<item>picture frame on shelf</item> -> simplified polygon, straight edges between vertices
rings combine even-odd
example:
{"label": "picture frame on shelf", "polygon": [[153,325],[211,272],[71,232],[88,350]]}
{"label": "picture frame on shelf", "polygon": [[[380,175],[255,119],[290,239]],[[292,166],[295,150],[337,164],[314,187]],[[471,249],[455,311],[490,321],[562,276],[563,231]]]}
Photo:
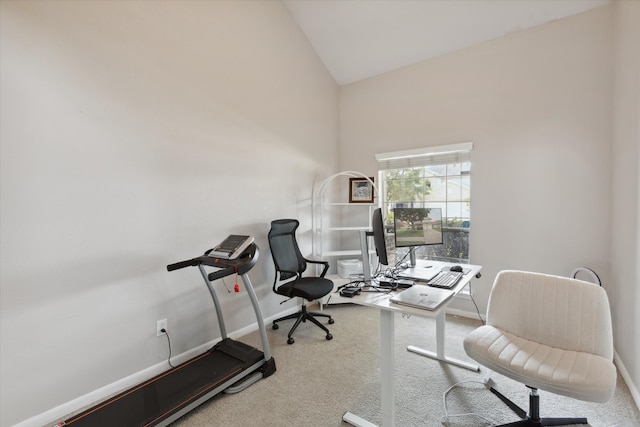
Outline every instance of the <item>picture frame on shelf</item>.
{"label": "picture frame on shelf", "polygon": [[365,178],[353,178],[353,177],[349,179],[349,203],[373,203],[375,195],[374,194],[374,189],[373,185],[374,179],[373,177]]}

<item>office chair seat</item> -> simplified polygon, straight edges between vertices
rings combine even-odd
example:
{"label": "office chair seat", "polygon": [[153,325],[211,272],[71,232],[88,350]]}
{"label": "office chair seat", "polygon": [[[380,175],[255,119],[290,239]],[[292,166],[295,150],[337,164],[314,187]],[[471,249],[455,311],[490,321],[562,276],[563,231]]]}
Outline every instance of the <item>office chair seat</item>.
{"label": "office chair seat", "polygon": [[491,326],[481,326],[468,335],[465,350],[479,363],[496,372],[509,377],[527,386],[586,401],[605,402],[609,400],[616,383],[616,369],[610,360],[593,354],[555,348],[518,337]]}
{"label": "office chair seat", "polygon": [[323,297],[332,291],[334,285],[332,281],[328,279],[320,277],[304,277],[296,280],[296,281],[283,284],[277,288],[276,292],[281,295],[289,297],[300,297],[310,301],[318,299]]}
{"label": "office chair seat", "polygon": [[476,329],[465,337],[464,348],[469,356],[484,366],[509,378],[522,383],[530,389],[529,414],[492,387],[489,389],[522,419],[507,426],[534,426],[587,424],[586,418],[540,418],[538,389],[586,401],[607,402],[615,391],[616,369],[613,363],[613,344],[611,320],[607,295],[603,288],[594,284],[570,278],[520,271],[502,271],[497,275],[489,297],[486,324]]}

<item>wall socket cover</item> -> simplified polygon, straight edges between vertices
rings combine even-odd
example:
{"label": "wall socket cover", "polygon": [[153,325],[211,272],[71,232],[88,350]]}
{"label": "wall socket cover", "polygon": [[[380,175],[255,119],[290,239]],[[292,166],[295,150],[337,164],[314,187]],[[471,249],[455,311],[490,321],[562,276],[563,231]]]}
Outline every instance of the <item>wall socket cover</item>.
{"label": "wall socket cover", "polygon": [[164,335],[164,332],[162,332],[162,329],[167,329],[167,319],[162,319],[157,321],[156,330],[157,336],[160,336]]}

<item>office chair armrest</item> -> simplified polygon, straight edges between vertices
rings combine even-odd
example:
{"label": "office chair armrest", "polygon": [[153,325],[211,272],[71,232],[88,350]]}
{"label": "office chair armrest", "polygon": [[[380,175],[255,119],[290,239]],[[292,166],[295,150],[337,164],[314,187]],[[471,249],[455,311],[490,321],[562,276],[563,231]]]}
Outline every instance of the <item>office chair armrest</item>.
{"label": "office chair armrest", "polygon": [[319,277],[324,277],[329,268],[329,263],[326,261],[319,261],[307,259],[305,259],[306,262],[316,264],[320,264],[324,266],[322,271]]}

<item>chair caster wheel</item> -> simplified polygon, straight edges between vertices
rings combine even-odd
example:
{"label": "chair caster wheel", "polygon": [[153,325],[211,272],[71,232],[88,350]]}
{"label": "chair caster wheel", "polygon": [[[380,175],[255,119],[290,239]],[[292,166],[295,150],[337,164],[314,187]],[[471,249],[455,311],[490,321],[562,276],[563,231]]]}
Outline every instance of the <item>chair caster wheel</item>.
{"label": "chair caster wheel", "polygon": [[275,323],[272,325],[272,329],[275,330],[279,329],[279,325]]}
{"label": "chair caster wheel", "polygon": [[326,340],[331,340],[333,337],[333,335],[331,334],[327,334],[326,336]]}
{"label": "chair caster wheel", "polygon": [[290,345],[294,343],[295,342],[293,338],[288,338],[287,343],[287,344],[291,344]]}
{"label": "chair caster wheel", "polygon": [[335,323],[334,319],[330,318],[329,317],[328,324],[333,324]]}

